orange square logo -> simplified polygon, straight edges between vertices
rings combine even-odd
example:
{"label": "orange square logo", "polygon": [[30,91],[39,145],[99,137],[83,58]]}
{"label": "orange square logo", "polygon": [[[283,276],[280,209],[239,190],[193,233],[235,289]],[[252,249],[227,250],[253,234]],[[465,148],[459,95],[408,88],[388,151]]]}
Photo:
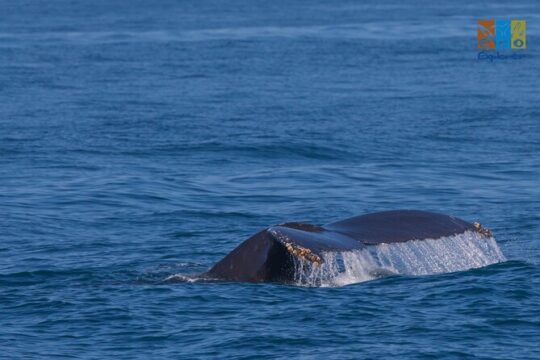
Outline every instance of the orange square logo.
{"label": "orange square logo", "polygon": [[483,49],[495,49],[495,23],[494,19],[488,19],[486,20],[478,20],[478,28],[477,32],[478,48]]}

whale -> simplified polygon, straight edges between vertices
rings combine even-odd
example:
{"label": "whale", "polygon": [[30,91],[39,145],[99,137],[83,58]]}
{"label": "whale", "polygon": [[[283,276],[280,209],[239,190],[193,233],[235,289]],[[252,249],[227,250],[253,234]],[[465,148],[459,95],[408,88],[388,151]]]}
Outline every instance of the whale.
{"label": "whale", "polygon": [[320,266],[325,261],[323,254],[327,252],[341,252],[352,251],[382,244],[390,244],[441,238],[461,234],[469,231],[478,233],[482,237],[491,238],[493,233],[477,222],[468,222],[457,217],[431,212],[416,210],[393,210],[357,216],[319,226],[301,222],[290,222],[268,227],[245,240],[208,270],[203,276],[211,279],[236,282],[266,282],[289,283],[293,282],[295,271],[295,264],[299,260],[306,261],[315,266]]}

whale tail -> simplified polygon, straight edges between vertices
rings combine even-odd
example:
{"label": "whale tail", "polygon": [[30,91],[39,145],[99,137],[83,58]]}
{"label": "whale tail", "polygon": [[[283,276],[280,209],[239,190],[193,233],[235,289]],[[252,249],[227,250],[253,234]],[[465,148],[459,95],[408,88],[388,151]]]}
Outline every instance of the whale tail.
{"label": "whale tail", "polygon": [[231,281],[258,282],[264,281],[279,282],[293,282],[295,277],[295,263],[309,263],[311,267],[321,267],[325,261],[324,254],[356,251],[380,244],[402,243],[415,240],[437,239],[472,231],[491,239],[492,233],[477,223],[470,223],[457,218],[441,214],[412,210],[397,210],[364,215],[355,217],[321,226],[294,222],[273,226],[259,232],[242,243],[216,264],[206,273],[206,277]]}

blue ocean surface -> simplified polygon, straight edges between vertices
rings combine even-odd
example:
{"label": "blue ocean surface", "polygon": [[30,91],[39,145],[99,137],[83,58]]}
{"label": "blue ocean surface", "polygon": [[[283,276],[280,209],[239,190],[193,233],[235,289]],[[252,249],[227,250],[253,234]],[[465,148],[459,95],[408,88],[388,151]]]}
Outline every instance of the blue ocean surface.
{"label": "blue ocean surface", "polygon": [[[0,359],[539,359],[540,350],[540,2],[533,0],[475,2],[467,1],[228,1],[0,1]],[[392,209],[418,209],[440,212],[479,222],[492,230],[505,259],[486,266],[416,275],[391,275],[327,286],[317,286],[196,281],[198,276],[249,236],[270,225],[294,220],[322,224],[356,215]],[[477,60],[476,21],[485,18],[527,20],[527,48],[520,59]]]}

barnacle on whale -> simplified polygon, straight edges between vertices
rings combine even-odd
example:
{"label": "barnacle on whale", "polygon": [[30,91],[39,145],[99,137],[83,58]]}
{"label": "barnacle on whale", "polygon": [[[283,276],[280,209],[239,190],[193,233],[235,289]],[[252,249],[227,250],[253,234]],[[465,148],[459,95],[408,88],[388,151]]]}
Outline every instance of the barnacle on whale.
{"label": "barnacle on whale", "polygon": [[297,245],[290,242],[286,242],[285,245],[286,249],[291,253],[296,256],[310,261],[314,264],[316,265],[320,265],[322,263],[322,259],[317,255],[313,253],[310,249],[303,247]]}
{"label": "barnacle on whale", "polygon": [[488,237],[492,237],[493,235],[490,229],[482,227],[482,225],[478,222],[474,222],[473,225],[476,231],[481,234]]}

